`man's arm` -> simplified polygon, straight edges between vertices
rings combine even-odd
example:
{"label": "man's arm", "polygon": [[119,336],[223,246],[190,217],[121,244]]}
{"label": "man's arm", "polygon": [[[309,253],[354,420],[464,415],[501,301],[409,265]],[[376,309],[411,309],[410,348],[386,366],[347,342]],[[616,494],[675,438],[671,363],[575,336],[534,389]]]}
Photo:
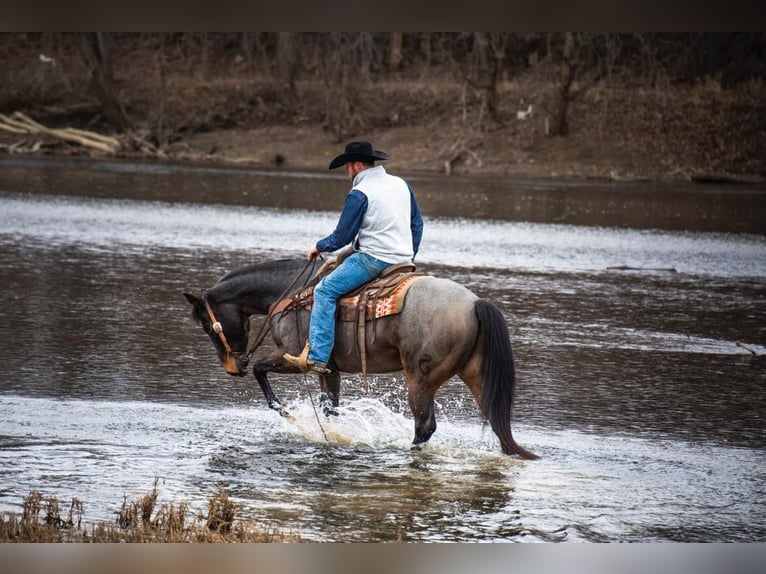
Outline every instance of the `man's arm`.
{"label": "man's arm", "polygon": [[413,261],[418,252],[422,238],[423,224],[422,216],[414,194],[410,187],[411,213],[411,226],[413,246]]}
{"label": "man's arm", "polygon": [[332,234],[320,240],[316,243],[315,247],[318,252],[331,252],[336,251],[352,242],[358,234],[365,213],[367,209],[368,203],[367,197],[361,192],[357,190],[352,190],[347,196],[344,205],[344,207],[336,227]]}

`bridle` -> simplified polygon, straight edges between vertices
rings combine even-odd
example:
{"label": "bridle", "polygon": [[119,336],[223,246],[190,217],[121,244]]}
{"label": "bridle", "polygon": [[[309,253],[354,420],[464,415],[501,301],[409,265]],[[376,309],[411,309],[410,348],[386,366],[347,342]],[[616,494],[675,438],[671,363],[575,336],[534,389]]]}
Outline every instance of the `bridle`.
{"label": "bridle", "polygon": [[230,346],[224,333],[222,324],[217,319],[208,302],[205,294],[203,294],[203,301],[211,323],[211,328],[218,336],[220,341],[223,345],[228,354],[234,354]]}
{"label": "bridle", "polygon": [[203,300],[205,308],[211,323],[212,330],[217,334],[219,339],[225,350],[229,355],[233,356],[246,366],[249,362],[253,354],[264,340],[267,331],[262,330],[262,332],[255,341],[253,345],[249,346],[247,352],[243,353],[233,351],[226,337],[222,324],[217,319],[206,297],[206,294],[203,294]]}
{"label": "bridle", "polygon": [[[263,342],[270,329],[270,320],[277,309],[277,305],[272,305],[259,333],[244,353],[232,351],[224,332],[222,324],[217,319],[207,299],[207,294],[204,292],[202,297],[208,317],[210,320],[212,330],[216,333],[226,352],[236,358],[246,366],[249,362],[255,352]],[[299,278],[303,275],[310,265],[312,265],[311,271],[306,278],[304,284],[304,288],[308,284],[309,278],[313,275],[317,260],[317,258],[313,258],[304,267],[276,301],[283,299],[288,292],[293,289]],[[322,259],[321,254],[318,258]]]}

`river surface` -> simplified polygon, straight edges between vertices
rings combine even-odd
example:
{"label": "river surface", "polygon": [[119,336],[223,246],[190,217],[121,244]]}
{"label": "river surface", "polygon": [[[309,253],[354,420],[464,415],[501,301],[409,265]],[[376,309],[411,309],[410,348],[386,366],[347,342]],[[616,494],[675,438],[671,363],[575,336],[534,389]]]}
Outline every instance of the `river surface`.
{"label": "river surface", "polygon": [[[339,417],[328,420],[315,414],[316,382],[296,376],[273,376],[273,386],[295,417],[288,420],[269,410],[253,377],[231,378],[220,367],[209,339],[191,319],[191,308],[181,293],[211,287],[223,273],[241,264],[302,255],[314,240],[331,231],[339,212],[313,209],[273,173],[252,178],[257,189],[270,189],[268,202],[220,201],[207,186],[208,200],[185,201],[173,191],[199,182],[199,173],[174,171],[173,178],[126,162],[120,170],[81,169],[78,187],[60,164],[46,167],[44,163],[8,167],[0,179],[0,474],[0,511],[20,511],[22,499],[34,489],[67,503],[74,496],[84,503],[84,521],[113,520],[123,501],[145,495],[158,477],[159,502],[189,502],[192,511],[206,511],[208,499],[220,488],[227,489],[243,517],[312,541],[764,541],[766,526],[766,235],[505,221],[465,210],[449,215],[450,196],[424,210],[426,226],[419,262],[421,270],[456,280],[497,305],[507,317],[514,346],[518,382],[513,424],[516,441],[543,457],[531,463],[503,456],[462,381],[452,380],[437,393],[437,431],[423,451],[409,450],[414,431],[401,374],[371,377],[367,393],[359,375],[345,376]],[[346,186],[342,180],[306,175],[301,182],[318,204],[338,209]],[[136,197],[136,189],[166,190],[164,194]]]}

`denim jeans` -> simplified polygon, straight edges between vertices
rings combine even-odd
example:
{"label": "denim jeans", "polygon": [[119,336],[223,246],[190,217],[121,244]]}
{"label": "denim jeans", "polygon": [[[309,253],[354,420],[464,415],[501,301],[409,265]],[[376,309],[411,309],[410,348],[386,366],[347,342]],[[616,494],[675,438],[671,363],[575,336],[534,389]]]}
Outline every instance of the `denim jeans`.
{"label": "denim jeans", "polygon": [[308,358],[312,361],[319,363],[328,364],[334,344],[335,328],[335,318],[338,299],[380,275],[390,264],[379,260],[362,252],[355,252],[344,260],[336,269],[317,284],[314,290],[314,300],[310,318],[309,335],[310,352]]}

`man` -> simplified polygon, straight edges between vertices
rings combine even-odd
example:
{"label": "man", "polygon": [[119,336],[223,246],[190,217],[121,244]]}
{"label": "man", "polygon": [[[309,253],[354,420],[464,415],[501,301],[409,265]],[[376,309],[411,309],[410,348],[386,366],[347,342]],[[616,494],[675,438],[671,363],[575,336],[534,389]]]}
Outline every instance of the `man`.
{"label": "man", "polygon": [[388,174],[382,166],[376,166],[374,161],[390,159],[386,153],[373,149],[371,142],[360,141],[347,144],[344,153],[332,160],[328,169],[344,166],[352,185],[334,232],[314,244],[308,251],[307,257],[310,261],[322,252],[333,252],[353,243],[353,252],[316,285],[310,320],[308,342],[299,356],[285,354],[284,359],[304,372],[329,373],[327,366],[334,346],[335,316],[338,299],[377,277],[388,267],[395,264],[413,262],[422,238],[423,222],[414,194],[408,184],[401,178]]}

